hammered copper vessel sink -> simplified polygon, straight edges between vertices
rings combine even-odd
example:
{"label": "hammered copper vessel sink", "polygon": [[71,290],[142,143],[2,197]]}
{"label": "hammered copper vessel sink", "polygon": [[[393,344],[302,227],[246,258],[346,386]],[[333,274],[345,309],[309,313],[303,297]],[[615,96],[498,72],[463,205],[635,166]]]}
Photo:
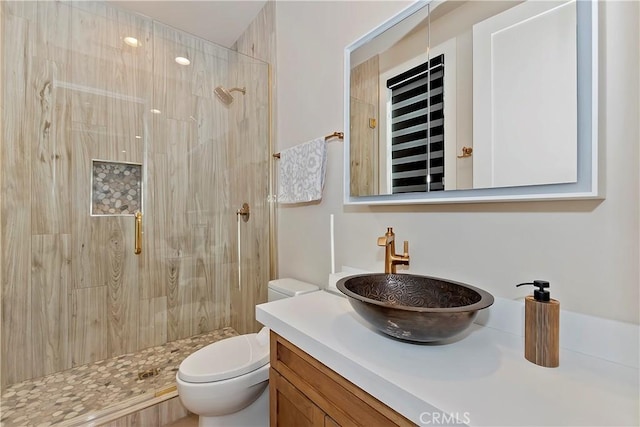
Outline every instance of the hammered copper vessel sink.
{"label": "hammered copper vessel sink", "polygon": [[455,336],[468,328],[475,318],[479,310],[489,307],[494,301],[493,296],[484,290],[462,283],[432,277],[408,274],[381,274],[352,275],[339,280],[337,284],[338,289],[348,297],[349,301],[356,312],[373,326],[382,332],[398,339],[415,342],[435,342]]}

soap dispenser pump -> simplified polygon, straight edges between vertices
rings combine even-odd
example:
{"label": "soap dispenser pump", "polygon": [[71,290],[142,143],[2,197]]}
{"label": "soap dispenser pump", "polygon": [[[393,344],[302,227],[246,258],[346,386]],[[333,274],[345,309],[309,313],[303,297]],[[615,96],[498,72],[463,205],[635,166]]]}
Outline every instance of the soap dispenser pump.
{"label": "soap dispenser pump", "polygon": [[536,287],[533,294],[525,298],[525,358],[531,362],[544,367],[555,367],[559,366],[559,312],[560,305],[558,301],[550,298],[550,293],[547,289],[551,286],[548,281],[539,280],[535,280],[531,283],[522,283],[515,286],[532,285]]}

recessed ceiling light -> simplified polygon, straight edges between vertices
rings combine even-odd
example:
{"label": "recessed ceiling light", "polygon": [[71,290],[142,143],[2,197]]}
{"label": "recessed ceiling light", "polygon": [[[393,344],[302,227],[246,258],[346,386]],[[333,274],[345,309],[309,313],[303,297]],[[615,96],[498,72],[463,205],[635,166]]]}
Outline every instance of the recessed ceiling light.
{"label": "recessed ceiling light", "polygon": [[137,47],[140,46],[139,40],[134,37],[128,36],[126,37],[124,37],[123,41],[128,45],[133,47]]}
{"label": "recessed ceiling light", "polygon": [[190,60],[188,58],[180,56],[179,56],[175,58],[175,62],[181,65],[188,65],[190,64]]}
{"label": "recessed ceiling light", "polygon": [[150,112],[154,114],[161,114],[161,111],[157,109],[151,109]]}
{"label": "recessed ceiling light", "polygon": [[142,139],[142,136],[138,135],[136,135],[135,138],[138,139]]}

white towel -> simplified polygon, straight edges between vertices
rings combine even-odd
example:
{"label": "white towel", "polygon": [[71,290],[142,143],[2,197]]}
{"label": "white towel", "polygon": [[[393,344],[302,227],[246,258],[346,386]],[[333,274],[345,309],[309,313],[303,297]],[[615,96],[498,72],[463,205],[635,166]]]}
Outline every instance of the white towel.
{"label": "white towel", "polygon": [[279,165],[279,182],[278,203],[299,203],[321,200],[325,177],[327,153],[325,138],[321,137],[281,151]]}

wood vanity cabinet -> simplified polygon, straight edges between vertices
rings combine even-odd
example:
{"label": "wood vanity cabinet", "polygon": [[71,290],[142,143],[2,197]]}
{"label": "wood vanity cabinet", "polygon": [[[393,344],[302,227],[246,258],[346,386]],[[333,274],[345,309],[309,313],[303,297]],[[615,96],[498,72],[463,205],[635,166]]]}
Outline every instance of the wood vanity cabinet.
{"label": "wood vanity cabinet", "polygon": [[280,336],[272,331],[270,341],[270,423],[271,427],[287,427],[324,426],[328,427],[349,426],[411,426],[416,425],[410,421],[327,367]]}

